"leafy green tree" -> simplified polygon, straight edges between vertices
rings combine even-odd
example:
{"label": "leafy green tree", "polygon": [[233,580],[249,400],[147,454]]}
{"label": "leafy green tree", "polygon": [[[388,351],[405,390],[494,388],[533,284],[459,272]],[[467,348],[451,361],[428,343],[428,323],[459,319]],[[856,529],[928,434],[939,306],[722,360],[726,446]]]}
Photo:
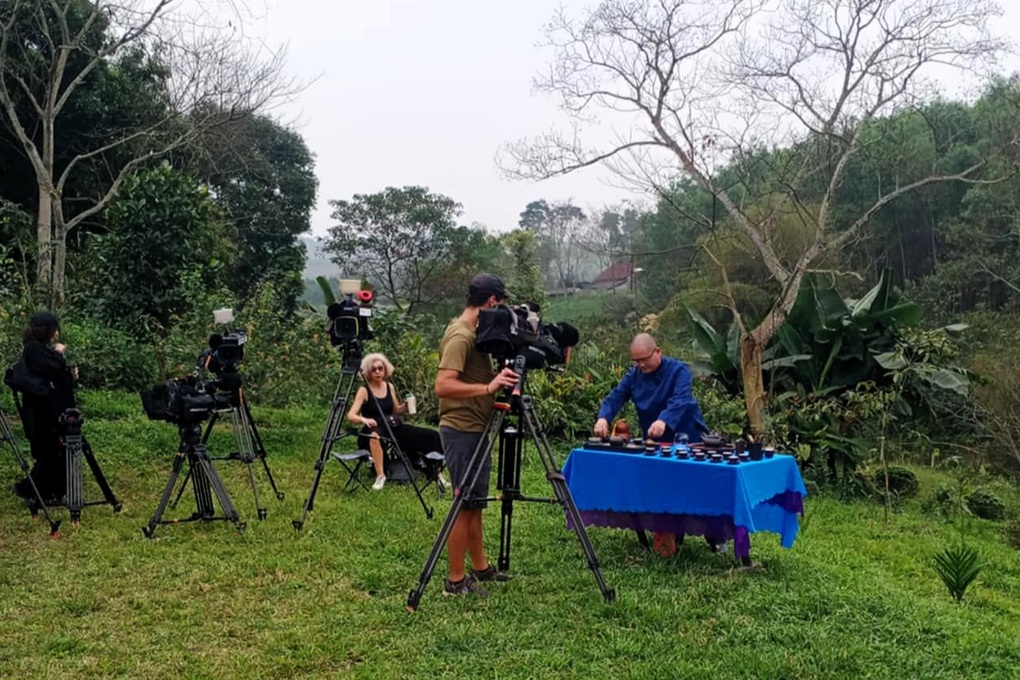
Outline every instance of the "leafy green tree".
{"label": "leafy green tree", "polygon": [[165,163],[157,167],[131,175],[124,181],[105,214],[109,230],[91,245],[89,254],[95,270],[91,278],[93,289],[85,301],[94,316],[112,327],[129,333],[141,342],[159,341],[168,337],[178,320],[200,301],[221,290],[231,248],[225,234],[222,218],[208,191],[191,178],[180,174]]}
{"label": "leafy green tree", "polygon": [[[257,110],[278,97],[293,92],[292,85],[279,79],[282,62],[279,54],[263,59],[235,34],[212,37],[213,31],[199,30],[173,2],[99,3],[86,0],[9,0],[0,4],[0,113],[32,175],[36,197],[36,287],[56,306],[65,297],[68,233],[100,216],[126,177],[136,169],[191,143],[198,133]],[[127,101],[144,115],[119,117],[111,113]],[[98,129],[87,126],[94,103],[104,124]],[[76,110],[83,114],[80,127],[63,125]],[[120,97],[98,98],[104,83]],[[61,135],[64,128],[77,131],[69,140]],[[133,89],[117,79],[129,80]]]}
{"label": "leafy green tree", "polygon": [[196,177],[209,184],[216,202],[234,226],[236,233],[237,258],[228,277],[229,287],[241,301],[248,300],[262,284],[272,281],[286,312],[294,310],[304,287],[301,277],[304,266],[305,248],[298,236],[310,229],[310,215],[315,203],[317,187],[313,156],[300,135],[265,116],[256,115],[227,123],[203,138],[200,155],[186,167],[197,166]]}
{"label": "leafy green tree", "polygon": [[508,255],[508,263],[503,270],[505,280],[510,290],[516,297],[518,301],[530,301],[542,306],[546,303],[546,296],[542,284],[542,275],[537,256],[536,240],[533,233],[522,229],[518,229],[501,236],[500,240]]}
{"label": "leafy green tree", "polygon": [[427,308],[448,295],[443,284],[449,284],[452,255],[464,239],[455,222],[462,206],[451,198],[430,192],[426,187],[409,186],[401,188],[389,187],[377,194],[355,194],[351,200],[331,200],[332,218],[338,223],[330,229],[323,248],[347,276],[365,277],[371,281],[379,295],[399,310],[413,313],[420,308]]}

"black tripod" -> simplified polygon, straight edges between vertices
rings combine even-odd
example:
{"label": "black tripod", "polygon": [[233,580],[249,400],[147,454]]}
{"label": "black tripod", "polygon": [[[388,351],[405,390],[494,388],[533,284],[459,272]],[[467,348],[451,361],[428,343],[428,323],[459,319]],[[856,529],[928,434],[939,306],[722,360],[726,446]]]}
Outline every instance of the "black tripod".
{"label": "black tripod", "polygon": [[[437,564],[465,500],[461,490],[473,488],[481,471],[483,462],[490,453],[492,446],[492,434],[498,432],[497,489],[502,492],[501,496],[489,500],[501,500],[500,543],[497,567],[501,572],[509,569],[514,501],[528,501],[558,504],[562,506],[580,543],[589,567],[606,602],[615,601],[615,590],[607,587],[598,564],[598,559],[561,471],[555,462],[541,423],[534,411],[531,396],[522,393],[525,376],[524,362],[519,356],[514,370],[522,377],[508,401],[496,401],[493,413],[471,458],[462,479],[452,481],[455,485],[453,503],[419,577],[418,585],[408,596],[407,605],[408,611],[415,611]],[[521,456],[524,442],[529,436],[535,445],[555,495],[553,499],[524,496],[520,490]]]}
{"label": "black tripod", "polygon": [[212,460],[238,460],[246,464],[250,483],[256,505],[258,520],[265,520],[268,511],[261,505],[253,464],[256,460],[260,461],[276,498],[282,502],[285,494],[279,490],[267,462],[266,451],[240,385],[230,393],[230,408],[222,411],[214,411],[202,438],[202,444],[206,446],[214,426],[222,413],[228,413],[238,449],[224,456],[214,456]]}
{"label": "black tripod", "polygon": [[[360,372],[361,351],[358,345],[345,345],[343,349],[342,368],[321,440],[320,450],[315,465],[315,470],[309,494],[304,505],[301,518],[292,521],[295,530],[301,530],[309,513],[314,509],[314,502],[324,470],[336,442],[348,436],[357,436],[357,431],[350,428],[343,428],[344,417]],[[407,458],[395,440],[389,422],[383,418],[386,435],[406,470],[427,518],[431,519],[434,513],[433,509],[427,505],[415,480],[415,475]],[[370,396],[374,398],[369,389]]]}
{"label": "black tripod", "polygon": [[28,480],[35,497],[27,502],[32,515],[35,519],[40,508],[50,527],[50,536],[55,537],[59,536],[60,520],[53,520],[35,481],[30,473],[30,466],[16,438],[4,413],[0,409],[0,442],[7,442],[13,450],[24,478]]}
{"label": "black tripod", "polygon": [[[98,464],[91,447],[81,432],[83,418],[80,411],[72,408],[64,411],[58,421],[64,433],[66,476],[66,506],[69,510],[72,526],[79,523],[82,508],[87,505],[110,504],[115,513],[120,513],[122,506],[112,491]],[[82,458],[87,463],[104,497],[102,501],[85,501]]]}
{"label": "black tripod", "polygon": [[[179,425],[180,440],[169,479],[160,499],[155,513],[146,526],[142,527],[143,534],[150,539],[154,537],[155,529],[162,524],[173,524],[199,520],[203,521],[228,520],[232,522],[239,532],[244,530],[245,524],[240,521],[238,513],[222,480],[216,471],[201,436],[201,427],[197,423]],[[175,506],[190,480],[196,503],[196,511],[189,518],[166,520],[162,518],[185,462],[188,466],[188,471],[175,502]],[[216,516],[213,501],[214,493],[223,511],[223,516]]]}

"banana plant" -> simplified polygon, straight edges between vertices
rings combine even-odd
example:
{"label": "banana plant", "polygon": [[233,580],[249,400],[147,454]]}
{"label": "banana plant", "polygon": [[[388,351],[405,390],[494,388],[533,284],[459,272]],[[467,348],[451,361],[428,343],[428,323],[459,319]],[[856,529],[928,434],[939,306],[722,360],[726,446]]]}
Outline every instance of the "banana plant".
{"label": "banana plant", "polygon": [[[714,329],[712,325],[690,306],[684,305],[685,310],[692,322],[692,329],[697,357],[693,363],[692,370],[697,375],[711,375],[721,382],[731,394],[738,394],[742,387],[742,381],[740,361],[740,336],[739,327],[732,322],[724,336]],[[767,373],[776,369],[792,367],[799,361],[810,359],[810,355],[805,354],[799,355],[777,356],[783,348],[774,345],[764,351],[762,369]]]}

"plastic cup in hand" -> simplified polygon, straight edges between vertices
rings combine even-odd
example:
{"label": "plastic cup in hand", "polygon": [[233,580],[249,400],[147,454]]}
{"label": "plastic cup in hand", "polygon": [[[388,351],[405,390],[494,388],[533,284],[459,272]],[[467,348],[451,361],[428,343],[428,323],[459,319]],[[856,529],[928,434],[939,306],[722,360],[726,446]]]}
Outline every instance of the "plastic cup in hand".
{"label": "plastic cup in hand", "polygon": [[409,393],[405,395],[405,401],[407,405],[407,410],[408,414],[413,415],[417,413],[416,406],[416,398],[413,394]]}

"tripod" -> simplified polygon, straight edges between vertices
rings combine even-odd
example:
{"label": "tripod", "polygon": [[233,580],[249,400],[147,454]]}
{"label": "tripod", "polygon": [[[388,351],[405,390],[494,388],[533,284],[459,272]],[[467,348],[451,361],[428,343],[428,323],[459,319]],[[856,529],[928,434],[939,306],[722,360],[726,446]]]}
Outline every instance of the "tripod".
{"label": "tripod", "polygon": [[41,509],[46,520],[50,526],[50,537],[59,537],[60,520],[53,520],[35,481],[31,475],[28,462],[14,434],[4,413],[0,409],[0,442],[6,442],[11,446],[23,475],[28,480],[35,498],[28,502],[33,518],[37,517],[38,510]]}
{"label": "tripod", "polygon": [[[120,513],[122,506],[114,495],[101,470],[90,446],[81,433],[83,417],[80,411],[72,408],[64,411],[58,421],[64,431],[66,478],[66,506],[69,511],[72,525],[77,526],[79,522],[82,508],[87,505],[111,504],[114,513]],[[82,463],[84,457],[104,497],[104,500],[87,502],[84,497],[84,483]]]}
{"label": "tripod", "polygon": [[[533,408],[531,396],[522,393],[525,376],[523,359],[519,356],[514,370],[521,376],[518,386],[508,401],[496,401],[494,411],[470,460],[462,479],[454,481],[453,503],[419,577],[418,585],[408,595],[407,610],[415,611],[437,564],[465,500],[479,500],[463,498],[462,489],[472,489],[480,474],[483,462],[492,450],[492,433],[498,433],[497,489],[503,494],[486,500],[501,500],[500,539],[497,569],[505,572],[510,566],[513,507],[514,500],[561,504],[580,543],[589,566],[606,603],[615,601],[615,589],[607,588],[598,563],[598,559],[561,471],[555,462],[541,423]],[[521,456],[525,439],[531,437],[555,495],[553,499],[524,496],[520,489]]]}
{"label": "tripod", "polygon": [[[201,435],[201,427],[197,424],[181,424],[179,428],[180,439],[169,479],[159,501],[156,511],[146,526],[142,527],[143,534],[148,538],[153,538],[155,530],[160,524],[173,524],[200,520],[204,521],[225,520],[231,521],[239,532],[244,530],[245,524],[241,521],[228,492],[214,467]],[[196,503],[196,511],[189,518],[181,519],[163,520],[163,514],[185,463],[188,463],[188,471],[174,504],[176,504],[190,480]],[[214,493],[223,511],[223,517],[216,516],[213,501]]]}
{"label": "tripod", "polygon": [[[314,509],[314,502],[324,470],[336,442],[357,432],[350,429],[343,430],[343,420],[360,372],[361,351],[358,345],[344,345],[341,374],[336,387],[331,407],[322,436],[319,454],[315,464],[315,472],[309,494],[304,505],[301,518],[292,521],[295,530],[301,530],[309,513]],[[428,519],[433,517],[434,511],[425,501],[415,479],[415,475],[407,458],[398,445],[388,421],[383,418],[386,435],[402,463]],[[369,389],[370,398],[375,398]]]}
{"label": "tripod", "polygon": [[236,390],[231,392],[230,408],[223,411],[214,411],[202,439],[203,446],[207,443],[214,426],[222,413],[229,413],[232,428],[237,445],[237,450],[226,455],[212,458],[214,460],[239,460],[246,464],[259,520],[264,520],[268,512],[261,504],[254,472],[252,465],[256,459],[260,461],[276,498],[282,502],[285,494],[279,490],[267,462],[265,448],[252,416],[247,402],[244,398],[242,389],[238,386]]}

